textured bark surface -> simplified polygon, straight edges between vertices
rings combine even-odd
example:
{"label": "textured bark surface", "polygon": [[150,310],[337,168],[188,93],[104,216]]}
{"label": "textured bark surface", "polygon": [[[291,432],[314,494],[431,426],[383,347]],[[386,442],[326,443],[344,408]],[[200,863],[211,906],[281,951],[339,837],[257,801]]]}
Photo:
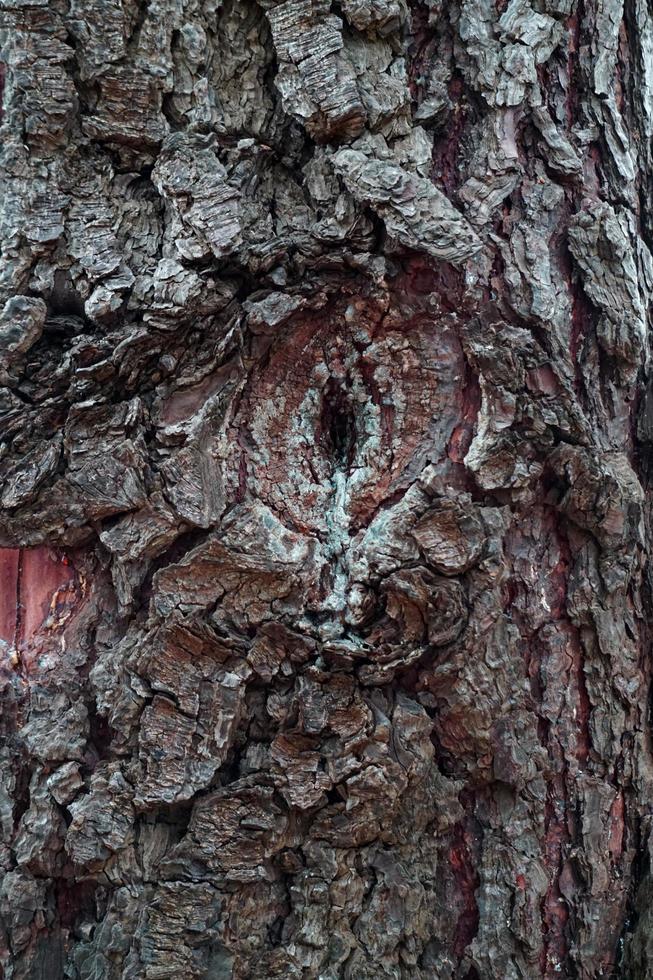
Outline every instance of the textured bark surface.
{"label": "textured bark surface", "polygon": [[650,582],[653,389],[649,384],[648,310],[653,286],[653,19],[646,0],[43,0],[1,0],[4,40],[0,301],[0,600],[2,715],[0,807],[0,952],[6,980],[159,980],[163,978],[492,980],[653,976],[653,879],[651,875]]}

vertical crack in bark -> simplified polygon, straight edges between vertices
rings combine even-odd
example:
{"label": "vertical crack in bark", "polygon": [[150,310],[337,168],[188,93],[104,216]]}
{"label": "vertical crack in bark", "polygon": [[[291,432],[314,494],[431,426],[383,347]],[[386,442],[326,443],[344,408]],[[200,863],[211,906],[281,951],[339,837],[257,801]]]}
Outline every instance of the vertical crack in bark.
{"label": "vertical crack in bark", "polygon": [[330,379],[327,384],[323,399],[321,427],[326,436],[326,452],[334,462],[334,468],[343,470],[347,474],[354,458],[356,449],[356,420],[352,404],[350,391],[344,382]]}

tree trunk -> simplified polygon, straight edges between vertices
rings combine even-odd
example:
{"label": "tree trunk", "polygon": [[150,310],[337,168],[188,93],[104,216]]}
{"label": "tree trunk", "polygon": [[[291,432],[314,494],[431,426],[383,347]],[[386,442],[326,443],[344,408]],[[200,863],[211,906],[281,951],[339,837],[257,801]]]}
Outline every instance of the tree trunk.
{"label": "tree trunk", "polygon": [[644,0],[170,0],[2,0],[5,68],[0,346],[2,719],[2,955],[6,980],[235,980],[653,978],[653,882],[649,868],[653,768],[649,725],[653,386],[649,386],[648,308],[653,285],[653,15]]}

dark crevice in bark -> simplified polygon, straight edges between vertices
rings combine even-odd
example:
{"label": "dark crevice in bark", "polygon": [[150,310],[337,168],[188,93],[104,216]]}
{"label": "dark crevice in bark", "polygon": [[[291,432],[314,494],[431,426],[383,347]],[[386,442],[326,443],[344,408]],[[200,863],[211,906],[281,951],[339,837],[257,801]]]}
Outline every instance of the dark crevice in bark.
{"label": "dark crevice in bark", "polygon": [[356,448],[357,433],[356,428],[356,420],[350,392],[345,381],[330,379],[323,394],[322,411],[319,426],[324,436],[326,455],[332,459],[336,468],[347,472],[351,466]]}

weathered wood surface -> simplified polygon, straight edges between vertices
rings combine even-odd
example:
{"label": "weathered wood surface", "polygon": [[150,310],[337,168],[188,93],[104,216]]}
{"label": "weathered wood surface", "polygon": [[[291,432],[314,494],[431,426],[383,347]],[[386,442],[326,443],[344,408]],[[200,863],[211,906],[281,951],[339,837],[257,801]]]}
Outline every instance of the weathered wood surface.
{"label": "weathered wood surface", "polygon": [[2,959],[6,980],[160,980],[164,978],[493,980],[653,976],[653,882],[648,868],[653,795],[649,706],[652,536],[649,487],[653,421],[648,313],[653,285],[653,18],[646,0],[259,0],[1,0],[6,82],[1,134],[0,399],[2,705],[0,788]]}

